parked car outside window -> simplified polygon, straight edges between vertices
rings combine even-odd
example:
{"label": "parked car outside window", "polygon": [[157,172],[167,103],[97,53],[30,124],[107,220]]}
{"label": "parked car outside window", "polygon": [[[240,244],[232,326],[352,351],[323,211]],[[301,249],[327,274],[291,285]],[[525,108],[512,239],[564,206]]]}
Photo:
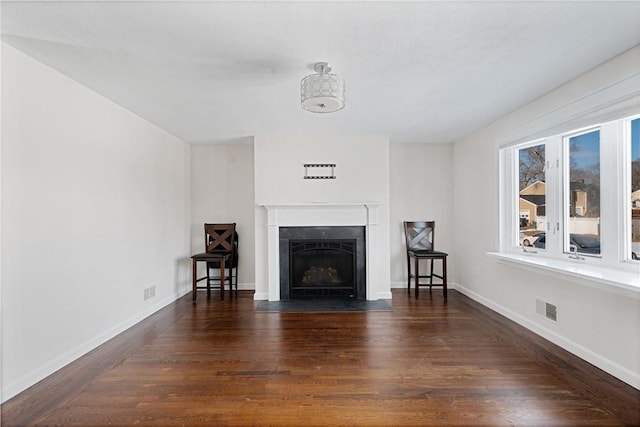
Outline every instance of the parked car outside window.
{"label": "parked car outside window", "polygon": [[538,239],[537,238],[536,236],[541,233],[537,233],[536,235],[528,235],[524,232],[520,232],[520,237],[519,235],[520,241],[520,245],[528,247],[533,246],[534,242]]}
{"label": "parked car outside window", "polygon": [[[600,240],[596,237],[591,235],[575,234],[570,234],[570,244],[576,246],[578,253],[589,254],[600,254]],[[545,232],[541,232],[531,237],[536,237],[536,240],[533,245],[538,248],[544,249],[546,244],[546,236]]]}

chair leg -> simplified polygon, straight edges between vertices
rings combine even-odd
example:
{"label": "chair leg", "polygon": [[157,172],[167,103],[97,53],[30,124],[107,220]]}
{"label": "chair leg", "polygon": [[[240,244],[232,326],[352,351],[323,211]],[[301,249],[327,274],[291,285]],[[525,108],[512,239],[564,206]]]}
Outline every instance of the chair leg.
{"label": "chair leg", "polygon": [[226,279],[225,278],[225,260],[223,256],[220,260],[220,301],[224,301],[224,284]]}
{"label": "chair leg", "polygon": [[211,288],[211,283],[210,272],[208,264],[205,264],[207,279],[207,295],[210,296]]}
{"label": "chair leg", "polygon": [[193,303],[195,303],[197,298],[197,262],[194,258],[192,261],[192,299]]}
{"label": "chair leg", "polygon": [[235,271],[235,287],[236,297],[238,294],[238,267],[236,264]]}
{"label": "chair leg", "polygon": [[415,268],[414,272],[415,284],[415,298],[418,299],[419,295],[419,259],[418,257],[414,257],[415,261]]}
{"label": "chair leg", "polygon": [[446,301],[447,297],[447,258],[445,257],[443,257],[443,288],[444,298]]}
{"label": "chair leg", "polygon": [[410,257],[408,253],[407,254],[407,293],[410,294],[410,290],[411,274],[411,266]]}
{"label": "chair leg", "polygon": [[435,259],[431,258],[430,266],[430,270],[429,279],[430,279],[429,288],[430,294],[432,294],[433,276],[434,270],[434,260]]}

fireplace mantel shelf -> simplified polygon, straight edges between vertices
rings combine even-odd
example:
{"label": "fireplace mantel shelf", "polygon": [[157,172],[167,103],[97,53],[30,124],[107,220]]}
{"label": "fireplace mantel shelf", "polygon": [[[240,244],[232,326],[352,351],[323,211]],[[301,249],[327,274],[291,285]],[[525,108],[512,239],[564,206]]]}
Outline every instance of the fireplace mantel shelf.
{"label": "fireplace mantel shelf", "polygon": [[315,202],[293,203],[263,203],[258,206],[263,206],[268,209],[281,208],[289,208],[322,207],[334,207],[338,208],[342,207],[359,206],[367,206],[376,207],[380,206],[380,203],[371,201],[364,201],[360,202]]}

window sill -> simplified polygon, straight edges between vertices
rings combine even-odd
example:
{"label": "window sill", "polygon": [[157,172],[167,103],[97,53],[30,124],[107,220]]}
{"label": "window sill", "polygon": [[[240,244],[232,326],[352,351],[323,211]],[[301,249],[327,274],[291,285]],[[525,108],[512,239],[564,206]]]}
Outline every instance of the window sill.
{"label": "window sill", "polygon": [[605,290],[623,294],[640,300],[640,272],[609,268],[556,259],[520,254],[488,252],[488,256],[528,269],[536,271],[542,270],[565,279],[572,279],[577,282]]}

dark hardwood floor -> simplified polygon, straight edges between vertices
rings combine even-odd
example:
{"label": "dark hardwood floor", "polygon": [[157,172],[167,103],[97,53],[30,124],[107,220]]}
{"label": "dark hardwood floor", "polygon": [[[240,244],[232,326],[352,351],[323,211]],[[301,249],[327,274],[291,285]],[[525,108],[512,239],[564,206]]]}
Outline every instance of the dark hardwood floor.
{"label": "dark hardwood floor", "polygon": [[189,294],[90,353],[2,405],[2,426],[50,425],[113,426],[143,425],[314,426],[352,425],[375,426],[435,425],[484,426],[518,425],[525,426],[577,426],[640,425],[640,392],[453,290],[444,304],[441,291],[423,292],[419,300],[407,296],[406,291],[393,290],[392,311],[316,313],[256,312],[252,292],[240,292],[240,296],[220,301],[215,291],[208,300],[203,292],[194,306]]}

